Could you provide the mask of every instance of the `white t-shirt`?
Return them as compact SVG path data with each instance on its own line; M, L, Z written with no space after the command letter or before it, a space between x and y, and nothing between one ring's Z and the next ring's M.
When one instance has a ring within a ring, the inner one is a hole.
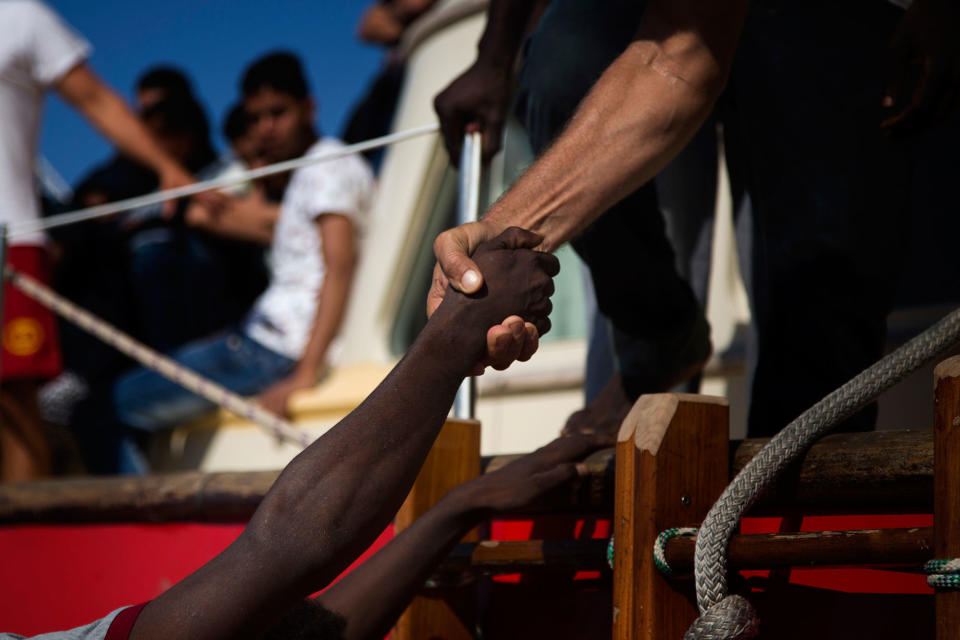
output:
M325 273L321 239L316 221L323 214L337 214L349 217L354 224L357 238L363 235L373 196L374 177L365 160L359 154L344 157L304 167L294 172L285 192L268 259L271 270L271 279L268 288L255 303L246 327L248 336L270 349L295 360L299 360L309 339L317 310L318 297ZM324 137L306 152L311 155L330 152L344 147L340 141Z
M33 173L36 145L46 89L87 57L90 51L90 44L66 24L47 6L37 0L0 0L0 222L15 223L36 220L40 214ZM40 245L44 244L44 234L38 233L16 238L13 244Z

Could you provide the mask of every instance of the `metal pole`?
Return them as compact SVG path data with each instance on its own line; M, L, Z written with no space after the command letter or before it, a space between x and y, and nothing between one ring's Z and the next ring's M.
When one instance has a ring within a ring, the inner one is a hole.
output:
M481 135L479 131L472 131L465 134L460 164L457 212L457 224L460 225L477 221L479 213L479 203L481 164ZM462 382L455 398L453 408L453 417L461 419L471 419L475 418L476 385L475 378L469 377Z

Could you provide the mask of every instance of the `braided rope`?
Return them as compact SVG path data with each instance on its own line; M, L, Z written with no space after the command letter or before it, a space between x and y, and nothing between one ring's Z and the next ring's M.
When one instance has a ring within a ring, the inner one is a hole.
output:
M960 558L953 558L951 559L936 559L926 562L923 568L925 573L929 574L926 581L928 585L934 588L947 589L956 589L960 588Z
M280 440L292 442L304 447L312 443L312 438L283 419L214 382L202 377L165 356L139 342L120 330L66 299L32 278L7 267L4 272L10 283L44 306L49 308L146 367L194 393L258 425Z
M653 550L654 562L657 569L666 576L672 576L674 572L667 562L665 555L665 548L668 541L674 537L681 536L697 536L697 528L689 527L674 527L661 532L654 541Z
M726 547L744 512L750 507L764 487L768 485L803 451L818 438L924 364L942 353L960 338L960 310L953 312L929 329L882 359L843 385L805 412L774 437L744 468L733 480L710 510L700 529L696 544L695 575L698 605L702 618L718 616L745 616L749 604L745 599L728 595ZM698 626L696 622L685 637L700 640L718 640L752 636L712 635L715 627Z

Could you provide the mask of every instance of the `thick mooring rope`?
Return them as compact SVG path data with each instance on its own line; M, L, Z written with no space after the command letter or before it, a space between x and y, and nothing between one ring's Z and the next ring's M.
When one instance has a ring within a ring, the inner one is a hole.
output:
M61 296L34 279L7 267L4 274L13 285L30 297L143 365L194 393L256 424L280 440L292 442L305 448L313 441L310 436L262 407L197 374L136 340L127 334Z
M780 432L752 459L734 479L711 509L698 532L695 557L695 574L698 605L701 615L685 634L685 640L736 640L755 637L757 630L756 615L746 598L728 595L726 548L745 511L752 505L762 489L772 483L780 473L817 439L875 399L886 390L955 344L960 338L960 310L956 310L923 333L880 360L816 404Z

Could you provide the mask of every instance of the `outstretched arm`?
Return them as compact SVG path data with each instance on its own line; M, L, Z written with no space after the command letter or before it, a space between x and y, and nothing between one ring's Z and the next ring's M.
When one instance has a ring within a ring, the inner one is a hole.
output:
M484 352L486 327L514 313L534 322L541 331L548 328L552 279L560 267L555 258L542 253L511 248L536 243L529 233L513 228L475 254L488 277L484 290L473 296L451 293L398 365L359 407L289 464L265 498L241 536L221 554L148 605L137 620L131 638L252 638L272 625L291 607L332 580L376 538L402 503L445 418L460 381Z
M436 567L466 533L491 515L523 508L542 496L578 476L576 462L601 446L598 438L582 435L558 439L494 472L458 486L384 548L317 598L324 609L337 615L345 622L342 640L374 640L385 637L405 607Z
M578 109L567 128L554 144L490 210L483 220L448 230L436 238L434 249L438 261L427 303L428 314L439 304L448 283L458 290L470 292L483 284L483 270L469 258L476 246L509 225L529 229L545 236L540 250L552 251L579 234L612 205L655 176L677 154L703 122L724 87L746 11L746 0L728 2L692 0L651 0L633 41L602 75ZM488 359L503 359L493 348Z
M56 84L57 92L122 151L156 171L160 179L161 188L167 189L192 183L192 178L181 166L160 147L141 122L128 107L124 100L98 78L86 63L81 63L65 74Z

